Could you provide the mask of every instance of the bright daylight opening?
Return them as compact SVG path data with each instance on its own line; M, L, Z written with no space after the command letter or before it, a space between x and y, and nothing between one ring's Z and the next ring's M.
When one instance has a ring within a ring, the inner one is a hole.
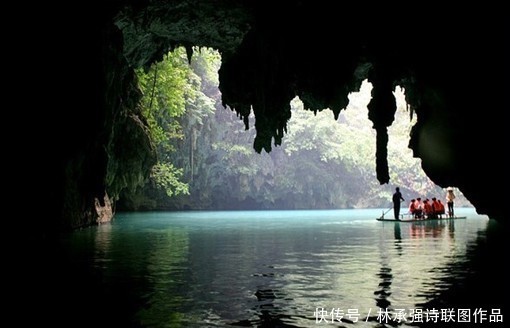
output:
M288 155L298 151L316 149L320 154L318 160L329 165L320 175L327 181L333 178L336 185L330 192L331 202L339 207L356 208L384 207L388 205L395 187L399 187L408 200L419 197L423 199L435 197L442 198L446 192L442 188L437 186L426 176L421 167L421 160L413 157L412 151L408 146L411 128L416 122L416 114L411 120L403 89L398 86L394 92L397 102L397 110L393 124L388 129L389 140L388 153L390 184L381 186L376 179L375 159L376 147L376 133L368 116L368 104L371 98L371 84L365 80L358 92L349 94L350 103L347 108L341 112L338 121L334 121L332 112L326 109L314 115L312 111L303 110L303 105L299 98L294 99L292 103L293 115L289 123L289 133L284 142L291 142L291 146L282 146ZM334 171L340 175L332 176L330 171ZM468 202L463 198L464 205ZM302 145L296 148L294 144ZM317 182L323 180L318 177Z
M153 65L149 72L138 71L140 85L144 94L142 110L149 123L150 131L158 152L158 162L153 170L150 183L135 192L125 192L121 199L121 207L136 209L166 208L171 209L329 209L352 208L385 208L391 205L391 197L395 187L399 186L407 201L418 196L423 199L435 197L442 199L446 192L427 178L420 165L420 160L412 157L412 152L408 147L410 129L416 121L416 114L411 121L402 89L397 87L395 91L398 106L394 122L389 129L388 161L391 180L389 185L380 185L376 178L375 159L375 132L369 119L367 105L370 101L371 83L364 81L359 92L350 94L350 103L335 122L331 110L324 110L317 113L303 109L303 104L297 97L291 102L292 116L288 124L288 131L280 147L274 147L271 153L256 154L253 149L253 140L256 134L253 114L250 120L250 129L245 131L243 122L231 111L222 107L217 72L221 63L220 55L212 49L196 49L190 66L183 48L167 55L164 61ZM457 205L470 205L463 197L459 197Z

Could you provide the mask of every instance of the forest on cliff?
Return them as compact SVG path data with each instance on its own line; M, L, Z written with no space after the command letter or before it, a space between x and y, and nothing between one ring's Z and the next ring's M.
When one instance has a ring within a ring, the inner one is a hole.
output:
M359 93L350 94L350 103L336 121L329 109L315 113L304 109L300 100L296 98L291 102L292 116L281 146L276 147L269 153L255 153L253 143L256 134L254 117L250 118L249 130L245 130L245 125L231 110L222 106L217 72L221 64L221 55L212 49L195 49L190 61L185 50L180 47L146 71L137 70L139 86L143 94L141 108L149 126L150 134L159 159L144 186L133 190L123 190L117 206L122 210L229 209L316 209L389 207L394 186L399 186L406 200L416 197L444 197L444 189L434 184L423 172L418 159L413 158L412 152L408 147L409 133L417 117L410 117L404 98L404 91L397 86L395 93L398 107L395 120L389 130L388 160L391 180L389 185L380 185L376 178L375 161L375 133L369 120L366 106L370 100L370 83L364 82ZM458 192L457 205L469 205L468 201Z

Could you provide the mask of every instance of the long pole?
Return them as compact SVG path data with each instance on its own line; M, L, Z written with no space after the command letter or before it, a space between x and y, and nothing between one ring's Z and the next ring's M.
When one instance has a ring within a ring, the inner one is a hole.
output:
M382 218L384 218L384 215L390 211L393 207L393 205L391 206L390 207L385 213L384 211L381 217Z

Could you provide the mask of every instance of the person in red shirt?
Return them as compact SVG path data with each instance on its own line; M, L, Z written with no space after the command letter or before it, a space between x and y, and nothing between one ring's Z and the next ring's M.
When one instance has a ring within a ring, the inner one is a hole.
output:
M433 216L436 217L440 217L440 206L436 198L434 197L432 198L432 202Z
M423 218L423 205L419 196L414 203L415 207L415 218Z
M415 216L416 209L415 204L415 199L411 199L408 210L409 214L413 217Z
M425 199L423 204L424 214L425 214L427 219L432 218L433 218L433 210L432 206L429 202L429 199Z
M443 203L442 204L441 200L438 200L439 210L439 215L444 215L445 213L445 207Z

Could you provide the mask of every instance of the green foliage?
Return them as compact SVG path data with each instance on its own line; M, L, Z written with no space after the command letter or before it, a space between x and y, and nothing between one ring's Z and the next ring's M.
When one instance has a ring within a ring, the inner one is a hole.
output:
M176 195L189 193L187 184L181 181L183 170L175 167L168 159L168 155L175 150L175 141L183 138L182 128L178 119L185 113L186 105L191 99L196 98L196 77L189 66L184 49L177 49L173 52L168 54L163 61L156 63L145 73L141 68L136 72L138 77L139 85L143 95L141 102L141 112L148 122L150 136L156 147L159 162L151 169L150 179L152 183L169 197ZM138 191L130 191L135 194Z
M152 171L151 178L152 183L147 185L136 206L151 209L179 209L306 208L339 208L386 207L390 202L394 186L398 185L407 199L414 197L442 197L442 191L427 178L421 169L419 160L413 158L411 150L407 148L411 125L402 90L395 91L398 107L394 123L389 130L389 167L392 186L378 184L375 172L375 132L368 118L367 104L370 100L370 85L364 82L360 93L350 95L350 104L335 121L332 111L325 110L314 113L305 109L298 97L291 102L292 116L281 147L275 147L271 153L256 154L253 148L255 128L245 131L243 122L231 111L222 107L217 72L221 64L219 53L210 49L196 50L189 66L184 49L177 49L162 62L154 66L146 73L138 72L144 96L143 107L158 151L159 161Z
M153 64L149 71L145 73L142 69L137 70L139 85L142 91L143 95L141 102L142 113L147 120L150 129L151 137L158 147L163 147L165 151L171 151L172 149L168 141L170 139L182 138L182 134L179 123L174 119L181 116L185 113L186 97L186 90L190 89L187 77L191 71L186 62L185 53L182 49L177 49L176 51L167 55L163 61Z
M173 195L184 194L189 194L188 184L178 181L182 176L184 170L175 168L171 163L158 163L152 168L151 177L155 183L157 187L165 191L168 197L172 197Z

